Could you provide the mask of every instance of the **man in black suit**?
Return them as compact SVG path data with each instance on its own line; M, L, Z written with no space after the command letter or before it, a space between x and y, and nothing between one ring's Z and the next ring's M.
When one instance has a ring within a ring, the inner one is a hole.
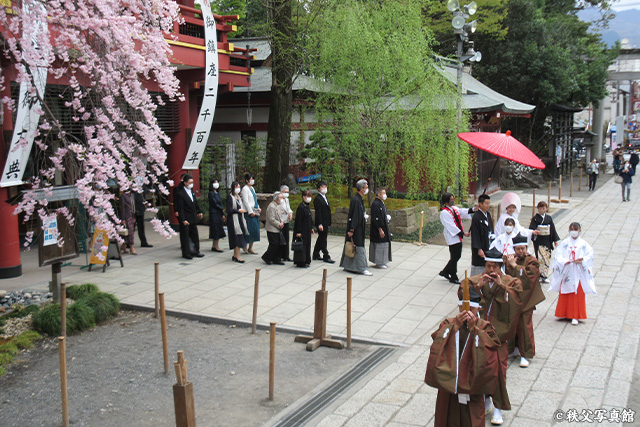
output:
M192 191L193 187L193 178L189 175L185 175L182 181L184 185L182 188L178 187L175 192L174 197L175 208L178 215L180 239L182 254L182 258L191 259L195 256L203 258L204 254L200 253L199 237L197 227L197 220L202 218L202 213L196 198ZM196 253L193 256L189 248L189 239L194 243Z
M325 181L320 181L317 183L318 195L314 198L315 220L315 225L318 231L318 237L313 252L312 260L320 260L320 252L323 252L323 261L329 263L335 263L330 257L327 248L327 239L329 227L331 226L331 212L328 200L326 196L327 190L327 185Z
M146 238L144 220L146 207L146 203L144 199L144 187L139 191L141 192L135 191L134 192L135 220L139 238L142 247L150 248L154 246L149 244Z
M474 213L470 228L472 244L472 261L471 276L484 273L485 260L484 262L485 253L489 248L491 241L490 237L493 233L493 220L489 212L490 204L490 197L483 193L479 198L478 210Z

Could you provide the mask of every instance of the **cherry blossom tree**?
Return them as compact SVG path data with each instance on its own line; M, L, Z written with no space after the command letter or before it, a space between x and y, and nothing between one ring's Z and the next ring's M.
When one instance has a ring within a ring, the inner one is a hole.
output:
M0 7L0 38L4 69L14 67L14 80L19 84L26 82L29 86L28 97L41 100L39 125L31 158L36 160L30 176L24 176L29 188L15 210L15 214L24 214L25 221L36 215L43 219L54 214L63 214L72 225L75 219L67 208L51 208L45 198L52 193L56 176L62 174L77 187L79 200L96 226L107 231L111 238L119 238L117 232L124 229L114 205L116 195L109 190L108 181L113 180L121 190L141 191L143 184L157 189L166 196L169 189L158 179L167 173L165 145L172 141L162 132L154 115L157 106L162 104L162 99L150 91L165 93L171 100L180 99L179 82L170 63L171 50L165 38L179 18L179 6L172 0L22 0L13 2L13 7ZM81 124L82 136L68 133L61 123L59 110L47 105L34 85L34 70L38 67L47 67L49 77L48 82L65 86L64 105L71 113L73 122ZM154 217L152 224L156 231L167 237L174 233L167 222ZM11 97L5 96L1 101L10 108L16 109ZM3 91L11 82L3 77L0 84ZM48 31L42 31L42 23L46 23Z

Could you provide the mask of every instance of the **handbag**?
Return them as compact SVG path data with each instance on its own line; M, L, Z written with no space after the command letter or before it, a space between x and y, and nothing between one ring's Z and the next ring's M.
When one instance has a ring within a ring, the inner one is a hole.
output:
M344 250L345 256L349 257L350 258L354 258L355 256L356 251L356 247L352 239L349 241L345 242Z
M615 175L614 178L614 183L618 184L622 184L623 182L623 177L620 175Z
M296 237L292 243L291 247L293 252L304 251L304 244L302 240L297 238Z
M189 237L188 244L189 252L191 256L195 256L196 255L199 253L195 246L195 245L192 239L190 238Z
M286 246L287 242L287 241L282 230L281 232L280 230L279 234L280 242L279 240L279 245L282 246Z

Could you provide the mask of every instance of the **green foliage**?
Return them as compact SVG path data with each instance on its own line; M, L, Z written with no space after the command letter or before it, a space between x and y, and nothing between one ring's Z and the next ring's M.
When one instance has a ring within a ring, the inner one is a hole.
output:
M77 300L81 298L86 295L94 293L99 292L99 289L97 285L90 283L79 285L73 285L66 288L66 297L75 300Z
M242 185L244 182L244 177L245 173L250 173L254 175L256 192L262 189L262 181L260 171L262 168L262 161L265 155L264 141L260 139L248 137L239 141L235 142L236 164L236 174L237 178Z
M3 376L6 372L7 371L3 368L5 367L0 366L0 376Z
M333 0L323 15L317 18L311 38L312 51L316 56L309 59L310 71L322 84L317 93L316 106L318 123L333 122L322 129L332 136L320 135L308 150L321 156L315 161L319 168L336 168L342 177L342 182L351 185L355 177L368 177L371 188L381 185L393 188L397 171L406 184L411 195L425 190L436 191L454 183L458 162L461 166L461 176L467 176L469 161L468 147L464 143L458 150L457 132L467 130L467 118L457 116L456 89L444 77L434 60L430 46L431 36L424 28L421 19L422 2L415 0L364 1L352 0Z
M94 313L94 318L96 323L101 323L116 315L119 312L120 306L119 300L113 295L108 293L98 292L86 296L79 300L78 303L86 304Z
M19 351L18 347L11 341L4 344L0 345L0 354L5 353L11 356L13 356L19 352Z
M27 349L33 347L33 342L43 337L35 331L30 330L22 333L18 336L12 339L10 342L16 345L20 349Z
M83 300L79 300L69 306L67 312L67 332L71 334L95 327L96 317L94 310Z
M39 311L40 307L36 303L25 307L21 307L2 317L0 321L0 326L4 324L6 319L15 318L21 318Z
M61 309L59 303L53 303L46 305L38 312L33 315L33 325L36 330L50 336L59 336L61 329ZM67 318L67 326L69 326L69 318Z
M13 360L13 356L7 353L0 353L0 367L8 365ZM0 374L1 376L1 372Z

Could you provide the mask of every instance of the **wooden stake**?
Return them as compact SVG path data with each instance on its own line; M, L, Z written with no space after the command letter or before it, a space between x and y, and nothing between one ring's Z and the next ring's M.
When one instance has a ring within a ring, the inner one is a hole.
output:
M559 193L558 200L562 200L561 194L562 186L562 175L559 176L558 195Z
M196 427L195 408L193 390L193 384L188 382L187 371L187 361L185 360L183 351L177 351L178 361L174 363L174 367L176 375L176 384L173 385L174 405L176 421L176 427Z
M269 400L272 401L274 400L274 388L275 366L275 349L276 327L276 322L270 322L270 348L269 371Z
M252 326L252 334L256 334L257 324L258 299L259 293L259 284L260 268L256 268L255 272L254 295L253 307Z
M423 229L424 223L424 211L421 211L420 227L419 236L419 243L422 244Z
M532 211L532 219L535 215L536 211L536 189L533 189L533 194Z
M549 209L551 207L550 202L551 204L551 194L552 182L550 179L548 187L548 198L547 205Z
M326 291L326 287L327 273L327 268L325 268L323 269L322 286L322 290L323 292Z
M351 349L351 306L352 284L352 277L348 276L347 279L347 338L346 345L347 349Z
M60 285L60 291L61 311L61 336L66 337L66 284L67 283L63 282Z
M59 343L60 374L61 395L62 407L62 418L64 427L69 427L68 395L67 386L67 379L66 356L66 347L65 336L58 337ZM65 294L60 294L63 296Z
M490 210L492 218L493 226L493 227L495 231L495 226L497 219L495 215L495 206L490 206Z
M164 292L160 292L159 295L160 310L161 322L161 327L163 348L164 364L164 373L168 375L169 369L169 357L168 350L167 327L166 316L165 311Z
M159 262L155 262L154 264L155 276L155 312L154 317L157 318L159 317L159 296L158 298L159 290Z
M573 172L571 172L570 177L570 197L572 197L573 189Z
M580 170L580 175L579 180L578 189L579 193L581 191L582 177L583 171L581 167Z
M470 310L470 291L469 287L468 274L467 270L465 270L465 277L463 283L463 295L462 308L465 312Z

